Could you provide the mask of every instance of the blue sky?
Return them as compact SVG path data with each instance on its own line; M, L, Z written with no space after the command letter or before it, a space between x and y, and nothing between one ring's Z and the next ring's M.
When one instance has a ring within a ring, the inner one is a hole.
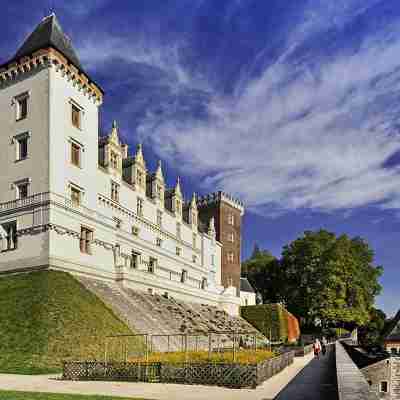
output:
M161 0L113 1L109 0L21 1L4 1L0 26L0 63L12 57L18 46L48 11L52 4L66 33L70 36L83 64L93 79L101 84L107 95L101 114L102 130L109 131L113 118L118 121L124 140L133 146L139 141L143 142L148 165L154 170L158 158L164 160L167 179L171 186L179 173L187 198L194 190L202 194L218 189L227 191L241 198L248 207L244 223L243 256L248 257L255 242L279 256L283 246L307 230L325 229L366 238L376 253L376 263L384 266L385 272L381 281L385 289L376 304L391 315L400 307L400 278L398 262L400 235L400 142L399 127L400 105L400 3L396 0Z

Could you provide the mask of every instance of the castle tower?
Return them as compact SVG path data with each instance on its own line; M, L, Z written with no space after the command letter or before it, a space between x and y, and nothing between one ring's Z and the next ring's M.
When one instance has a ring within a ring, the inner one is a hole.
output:
M222 285L225 287L233 286L237 288L237 294L239 297L240 291L241 261L241 237L242 217L244 214L244 204L223 192L220 191L198 199L197 203L199 218L210 230L210 219L214 223L216 236L216 240L222 244L221 265Z

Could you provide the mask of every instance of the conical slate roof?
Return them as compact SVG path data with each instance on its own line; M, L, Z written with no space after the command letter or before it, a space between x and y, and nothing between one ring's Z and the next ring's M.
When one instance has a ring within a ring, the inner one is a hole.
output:
M31 55L34 52L46 48L51 47L57 50L61 53L73 64L78 68L83 71L83 68L73 47L70 39L66 36L61 27L55 14L51 14L51 15L43 19L33 32L31 33L17 52L14 59L16 59Z

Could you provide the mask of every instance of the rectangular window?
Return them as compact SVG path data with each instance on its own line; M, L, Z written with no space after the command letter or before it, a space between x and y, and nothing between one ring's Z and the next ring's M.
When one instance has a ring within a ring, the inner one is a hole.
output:
M160 227L162 227L162 212L158 210L157 211L157 225Z
M18 185L17 184L18 194L18 199L24 199L28 197L29 195L29 183L22 183Z
M187 270L185 270L183 269L181 273L181 283L185 283L187 279Z
M78 188L71 186L71 201L74 206L80 206L81 204L81 192Z
M18 242L17 231L17 225L16 221L12 221L12 222L5 223L0 225L1 227L0 235L2 247L1 248L2 251L7 251L16 250L18 246L17 247Z
M25 136L18 139L17 140L17 160L23 160L27 158L28 156L28 138L29 137Z
M192 262L195 263L197 262L197 256L196 255L192 255Z
M227 255L227 260L229 263L233 263L234 261L234 253L232 252L228 252Z
M181 239L181 225L182 224L178 223L176 225L176 235L178 239Z
M207 278L202 278L201 285L201 289L204 290L207 288Z
M132 233L134 236L138 236L139 234L139 227L135 226L132 226Z
M181 248L180 247L176 247L176 255L179 256L181 255Z
M230 233L228 233L228 241L233 243L234 241L234 233L232 232Z
M138 185L138 186L143 187L144 185L144 180L142 171L138 170L137 169L136 177L136 181Z
M211 265L214 266L215 264L215 255L211 255Z
M119 202L119 185L117 183L113 182L111 182L111 199L116 202Z
M140 255L134 251L132 251L132 253L130 261L130 268L135 269L139 268L138 267L139 261L139 257Z
M85 227L81 227L80 246L80 251L83 253L88 254L92 254L91 249L91 243L93 239L93 230L90 229Z
M71 105L72 125L77 128L80 129L81 129L81 109L76 106L77 105L71 104Z
M143 216L143 199L139 198L137 198L137 213L139 216Z
M148 265L148 272L150 273L154 273L155 271L155 270L157 263L157 259L153 258L154 257L150 257Z
M156 245L159 247L163 246L162 245L162 239L161 238L157 238L156 241Z
M380 392L385 393L389 392L388 391L388 382L386 381L381 381L380 386Z
M28 110L28 97L30 97L26 94L27 95L22 95L16 99L16 103L17 109L16 119L17 121L22 120L27 118Z
M71 143L71 163L76 166L79 167L81 167L81 148L78 144L74 143Z
M114 169L118 169L118 156L115 152L111 151L110 154L110 159L111 167Z
M228 223L233 226L235 223L235 219L233 214L229 214L228 217Z

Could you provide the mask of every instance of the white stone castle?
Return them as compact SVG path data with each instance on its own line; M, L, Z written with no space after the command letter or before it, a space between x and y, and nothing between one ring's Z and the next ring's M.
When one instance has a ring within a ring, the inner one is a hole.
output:
M49 268L106 280L116 280L133 289L167 295L187 301L219 306L232 315L237 314L240 301L234 286L221 284L223 246L216 238L215 222L213 216L204 224L199 218L198 202L194 194L189 202L185 202L179 178L172 190L166 187L161 162L154 173L148 172L141 145L137 146L134 156L129 155L128 146L120 141L117 124L113 123L109 136L98 138L99 111L103 98L103 91L84 71L70 41L63 32L55 16L51 15L43 20L26 40L13 59L0 67L0 171L0 273L20 272ZM244 210L241 204L225 196L225 201L242 214Z

